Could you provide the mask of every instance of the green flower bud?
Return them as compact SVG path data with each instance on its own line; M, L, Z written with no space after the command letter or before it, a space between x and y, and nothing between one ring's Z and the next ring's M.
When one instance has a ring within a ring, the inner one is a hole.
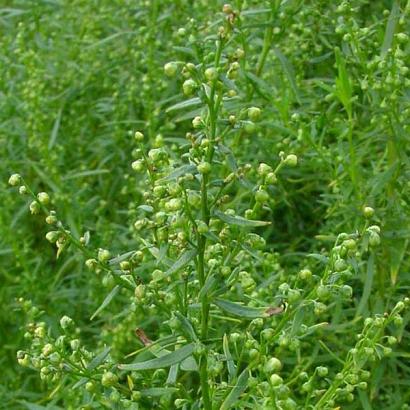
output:
M183 93L187 96L192 96L194 93L197 87L197 85L194 80L190 79L187 79L183 84Z
M208 232L209 228L207 224L204 222L199 220L199 221L195 222L197 223L197 229L200 234L204 234Z
M134 139L138 142L142 142L144 139L144 134L138 131L134 133Z
M179 210L182 208L183 204L180 198L173 198L171 199L165 203L165 209L168 211L172 211L174 212Z
M247 113L248 117L251 121L256 122L260 119L261 114L261 110L257 107L250 107L249 109L248 107Z
M58 222L57 217L53 214L51 214L47 216L45 220L47 224L52 225Z
M199 164L198 164L197 168L199 172L199 173L204 174L208 174L211 170L211 165L207 162L203 162Z
M96 259L89 259L85 261L85 266L86 264L87 268L93 271L97 267L98 263Z
M131 265L129 261L122 261L121 263L120 261L120 266L121 270L125 271L130 270L131 266Z
M306 269L302 269L299 273L299 278L306 281L311 279L312 275L312 273L309 269L305 268Z
M63 330L65 330L73 327L74 325L74 321L70 317L65 315L60 320L60 325Z
M107 262L111 257L111 253L107 250L100 248L98 252L98 260L103 263Z
M202 125L202 118L200 116L196 116L192 121L192 124L195 129L196 127L196 129L201 127Z
M318 374L320 377L324 377L328 375L328 368L324 366L320 366L316 368L316 370Z
M255 201L259 203L264 203L268 201L269 200L269 196L268 192L262 189L259 189L255 194Z
M366 206L363 209L363 213L366 219L367 218L371 218L374 214L374 209L372 207Z
M371 232L369 238L369 244L371 247L375 247L381 244L379 243L381 242L379 234L375 232Z
M9 185L14 186L15 186L19 185L21 181L21 177L20 175L16 173L11 175L8 181Z
M158 269L155 269L152 273L152 279L155 283L156 282L163 280L165 277L165 276L164 272Z
M52 344L48 343L42 348L42 353L44 357L48 357L54 350L54 346Z
M105 387L111 387L115 385L118 381L118 377L116 375L109 371L107 371L102 375L101 384Z
M45 192L40 192L37 196L39 202L44 205L48 205L50 203L50 199L49 195Z
M20 186L19 188L19 192L22 196L23 195L27 193L27 189L26 186L22 185L24 186Z
M205 71L205 78L209 81L213 81L217 79L218 77L218 72L216 68L212 67L211 68L207 68Z
M264 163L260 163L257 171L259 176L265 176L269 173L272 172L272 168L268 165Z
M287 165L291 167L295 167L297 164L298 163L298 159L296 155L294 154L290 154L285 158L284 163Z
M135 160L137 161L133 161L131 165L132 169L137 172L140 172L144 170L144 165L143 161L139 160Z
M46 239L51 243L55 243L58 239L60 235L60 232L58 231L51 231L46 234Z
M32 215L37 214L39 213L41 208L40 207L39 203L36 201L32 201L29 206L29 208Z
M271 384L271 385L275 387L283 384L283 378L278 375L274 373L270 376L269 380Z
M279 372L282 368L282 364L280 360L274 357L272 357L265 363L264 367L264 371L267 373L275 373Z
M176 62L169 62L164 65L164 70L165 74L169 77L173 77L176 75L178 68L178 66Z

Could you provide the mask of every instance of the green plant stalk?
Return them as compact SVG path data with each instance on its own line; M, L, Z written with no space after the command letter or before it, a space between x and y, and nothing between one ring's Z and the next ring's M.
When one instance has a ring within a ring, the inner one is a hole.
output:
M210 145L207 154L207 161L211 164L213 158L217 127L217 118L221 100L219 96L215 99L217 80L213 81L208 102L209 135ZM209 410L213 409L210 397L207 367L207 350L200 358L200 380L204 409ZM204 257L206 246L206 237L198 233L198 277L201 289L205 284L206 277L205 268L205 262ZM203 174L201 184L201 219L208 226L210 217L207 188L209 179L207 174ZM206 340L208 336L209 318L209 300L205 294L201 299L201 340ZM215 58L215 68L217 69L219 65L223 46L223 42L221 38L217 44L217 48Z

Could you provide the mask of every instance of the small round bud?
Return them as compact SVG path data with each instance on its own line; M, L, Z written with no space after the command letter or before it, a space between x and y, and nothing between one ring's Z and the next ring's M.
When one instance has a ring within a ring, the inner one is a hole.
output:
M27 189L26 186L23 185L19 187L19 192L22 196L23 195L27 193Z
M73 319L68 316L64 315L60 320L60 325L63 330L67 329L73 326L74 324L74 323Z
M211 170L211 165L207 162L203 162L199 164L198 164L197 168L199 172L199 173L204 174L208 174Z
M165 275L163 271L158 269L155 269L152 273L152 279L155 283L156 282L163 280L165 277Z
M277 178L275 173L273 172L271 172L267 174L265 178L265 183L269 185L272 185L276 183L277 182Z
M283 384L283 378L278 375L274 373L270 376L269 380L271 384L271 385L275 387Z
M233 11L233 9L231 5L229 4L224 4L222 9L223 13L227 14L231 14Z
M294 154L290 154L285 158L284 163L289 166L294 167L297 165L298 161L298 159L296 155Z
M212 67L211 68L207 68L205 71L205 78L209 81L213 81L218 78L218 72L216 68Z
M248 107L247 113L248 117L251 121L256 122L260 119L261 113L261 112L260 108L256 107L250 107L249 109Z
M47 224L52 225L58 222L57 217L53 214L51 214L47 216L45 220Z
M143 171L144 167L144 165L143 161L139 160L137 160L132 162L131 166L134 171L139 172Z
M138 142L142 142L144 139L144 134L138 131L134 133L134 139Z
M111 387L117 383L118 382L118 378L116 375L111 372L108 371L104 373L101 380L101 384L105 387Z
M130 270L131 266L131 265L129 261L122 261L121 263L120 261L120 266L121 270L125 271Z
M373 247L380 245L380 241L381 242L379 234L375 232L371 232L369 238L369 245Z
M108 261L110 259L111 255L109 251L108 250L102 249L100 248L98 252L98 260L103 263Z
M272 168L268 165L264 163L260 163L257 171L259 176L265 176L269 173L272 172Z
M196 116L192 121L192 124L195 129L196 127L196 129L201 127L202 125L202 118L200 116Z
M50 203L50 199L49 195L45 192L40 192L37 196L39 202L44 205L48 205Z
M178 67L176 62L169 62L164 65L164 73L169 77L173 77L176 75Z
M58 231L51 231L46 234L46 239L51 243L55 243L58 239L60 235L60 232Z
M255 194L255 201L259 203L264 203L268 201L269 200L269 196L268 192L262 189L259 189Z
M11 175L8 181L9 185L14 186L15 186L19 185L21 181L21 177L20 175L16 173Z
M209 229L208 225L205 222L201 221L197 221L197 227L198 233L203 234L207 233Z
M88 269L93 270L96 268L98 263L96 259L89 259L85 261L85 265L86 265Z
M271 357L265 364L264 369L266 373L276 373L282 369L282 364L280 360L274 357Z
M190 79L187 79L183 84L183 91L186 96L192 96L195 91L197 86L194 80Z
M318 374L320 377L324 377L327 376L328 372L328 368L324 366L320 366L316 368L316 370Z
M363 209L363 213L366 219L367 218L371 218L374 214L374 212L375 212L373 208L368 206L365 206Z
M29 207L31 214L38 214L40 211L40 206L38 202L36 201L32 201L29 206Z

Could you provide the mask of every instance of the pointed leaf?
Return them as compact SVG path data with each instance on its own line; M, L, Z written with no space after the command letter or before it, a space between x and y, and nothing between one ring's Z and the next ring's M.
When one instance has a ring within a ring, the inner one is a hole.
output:
M172 275L174 273L185 267L188 263L192 261L197 254L197 250L196 249L192 249L183 253L180 257L165 273L166 276Z
M220 410L227 410L231 408L233 406L238 404L238 400L241 394L245 391L249 377L249 370L245 369L238 378L236 385L232 388L226 398L222 404L220 408Z
M95 357L92 360L88 365L87 368L88 371L90 371L96 368L105 361L111 350L111 347L106 347L104 350Z
M119 368L123 370L128 370L132 371L137 370L146 370L157 369L161 368L168 367L181 362L192 354L194 350L194 343L190 343L172 352L161 357L138 363L126 364L120 364Z
M268 317L278 314L282 313L285 309L282 307L261 307L263 308L250 307L236 303L220 299L216 299L213 303L221 309L235 316L241 317L245 319L250 319Z
M93 320L113 299L118 293L120 289L120 285L116 285L106 297L102 303L99 307L94 313L91 317L90 320Z
M254 227L265 226L270 224L270 222L253 220L249 220L240 216L234 215L229 215L224 213L217 210L217 211L214 212L215 216L217 217L224 222L230 225L236 225L246 227Z

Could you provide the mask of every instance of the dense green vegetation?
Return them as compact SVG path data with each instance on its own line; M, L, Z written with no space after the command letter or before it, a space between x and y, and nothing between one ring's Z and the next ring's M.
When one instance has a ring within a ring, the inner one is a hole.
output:
M1 409L281 409L408 409L410 401L409 321L410 153L409 0L306 0L234 1L230 4L209 0L1 0L0 5L0 232L0 289Z

